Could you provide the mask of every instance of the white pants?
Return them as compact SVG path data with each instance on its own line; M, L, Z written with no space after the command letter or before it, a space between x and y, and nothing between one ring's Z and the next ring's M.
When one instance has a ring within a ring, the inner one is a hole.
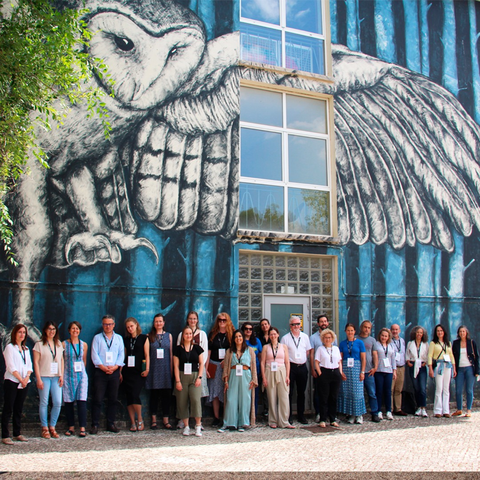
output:
M450 384L452 369L444 367L443 374L441 375L438 374L438 367L436 367L435 372L435 389L434 410L434 414L449 414L449 412Z

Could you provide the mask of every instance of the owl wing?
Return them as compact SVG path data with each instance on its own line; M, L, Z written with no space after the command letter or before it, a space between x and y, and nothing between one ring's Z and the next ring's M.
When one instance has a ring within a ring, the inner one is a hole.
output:
M480 167L476 160L479 154L480 129L453 95L443 88L421 75L401 67L338 47L334 52L334 74L337 81L334 95L335 107L338 219L342 243L353 242L360 245L368 241L378 244L388 243L395 249L426 243L448 251L454 250L452 227L465 237L471 235L473 227L480 227Z

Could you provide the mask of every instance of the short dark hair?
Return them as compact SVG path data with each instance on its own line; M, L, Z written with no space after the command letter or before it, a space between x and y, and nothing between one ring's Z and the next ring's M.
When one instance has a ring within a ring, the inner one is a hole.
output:
M102 322L106 319L111 319L114 323L115 321L115 317L113 315L107 314L102 317Z
M330 323L330 321L327 315L325 314L321 314L317 316L317 323L319 322L321 318L326 318L329 323Z
M356 328L354 324L352 323L347 323L345 327L345 331L344 329L345 332L348 327L353 327L353 328L356 333Z

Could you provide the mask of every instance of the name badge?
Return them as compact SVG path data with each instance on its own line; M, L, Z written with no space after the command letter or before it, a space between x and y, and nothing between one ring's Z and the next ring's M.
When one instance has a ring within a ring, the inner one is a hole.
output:
M274 372L278 371L278 362L271 362L271 371Z
M387 367L391 367L390 359L388 358L384 358L383 361L384 366Z
M298 351L296 351L295 354L295 359L300 359L301 357L301 353Z
M135 367L135 356L128 356L128 364L127 362L128 367Z
M395 358L396 362L400 362L401 358L401 354L397 352L395 355Z
M444 354L444 361L447 362L451 362L449 354Z
M191 375L192 373L192 363L185 363L184 366L184 374L187 375Z
M28 372L28 369L26 365L22 365L21 369L21 373L22 379L26 377Z
M415 365L419 370L422 366L422 360L420 359L416 359L415 361Z
M218 355L220 360L222 360L226 357L225 356L226 349L222 348L221 347L218 351Z
M75 361L74 364L74 372L81 372L82 370L82 362L78 361Z
M113 352L106 352L106 364L109 365L113 364Z
M157 359L164 359L164 349L162 348L158 348L157 351Z
M56 362L52 362L50 366L50 374L54 375L58 375L59 370L58 367L58 363Z
M243 366L241 365L236 365L236 376L243 376Z
M354 367L354 358L351 358L351 357L347 359L347 367L352 368Z

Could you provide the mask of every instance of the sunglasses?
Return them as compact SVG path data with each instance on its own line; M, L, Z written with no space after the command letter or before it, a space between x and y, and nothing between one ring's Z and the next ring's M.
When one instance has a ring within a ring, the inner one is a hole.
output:
M298 323L292 323L291 326L299 326L302 324Z
M227 320L225 319L219 319L219 323L224 323L225 322L226 324Z
M247 327L243 329L246 331L251 331L254 329L250 327Z

